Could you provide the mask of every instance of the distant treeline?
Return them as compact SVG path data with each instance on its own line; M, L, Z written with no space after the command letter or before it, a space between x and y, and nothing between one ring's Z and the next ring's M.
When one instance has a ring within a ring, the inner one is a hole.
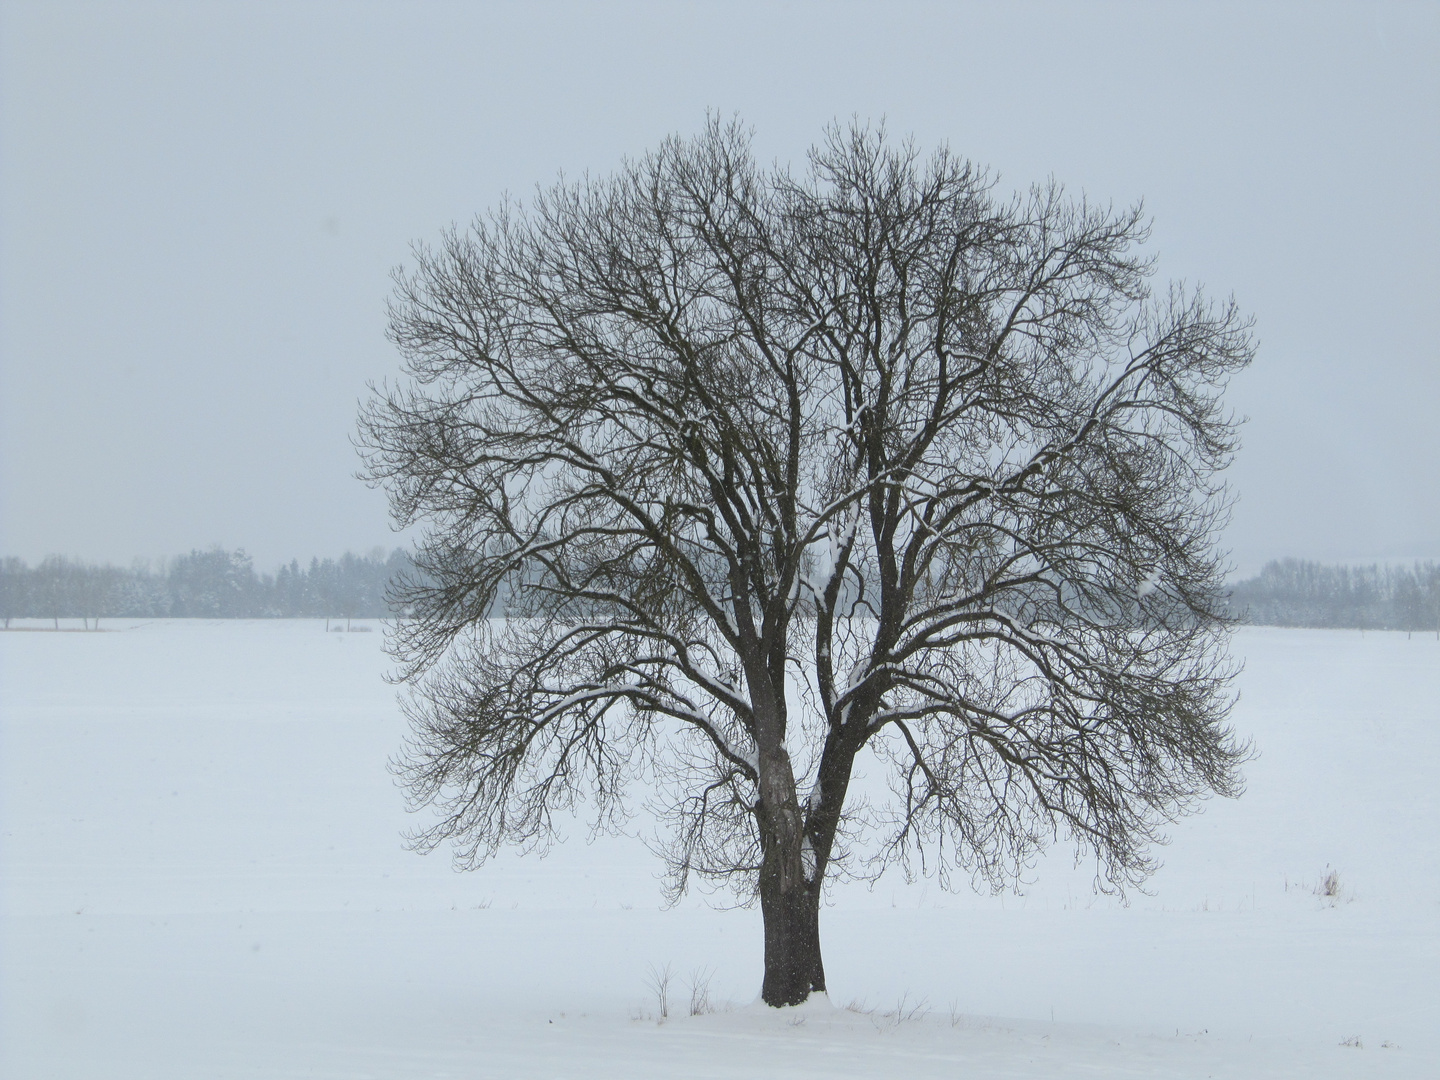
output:
M1360 567L1327 565L1291 559L1269 562L1258 575L1233 587L1230 608L1245 622L1272 626L1440 631L1440 563L1416 563L1413 567L1377 566Z
M380 548L363 557L348 553L338 559L312 559L307 567L293 561L273 574L256 574L250 555L218 548L176 557L156 567L141 564L129 569L90 564L52 555L33 568L16 558L0 559L0 614L7 628L12 618L78 619L168 617L213 618L266 618L311 617L376 618L391 615L384 597L390 580L413 564L401 548L387 554Z
M257 574L248 554L216 548L173 558L157 567L141 565L126 569L51 556L33 568L16 558L0 559L0 614L7 628L12 618L77 619L168 617L215 618L272 618L305 617L380 618L393 614L386 602L386 588L398 574L414 569L406 551L376 549L364 557L348 553L338 559L312 559L307 567L293 561L273 574ZM1258 576L1235 585L1229 607L1243 622L1272 626L1440 631L1440 564L1428 562L1408 568L1387 566L1349 567L1287 559L1268 563Z

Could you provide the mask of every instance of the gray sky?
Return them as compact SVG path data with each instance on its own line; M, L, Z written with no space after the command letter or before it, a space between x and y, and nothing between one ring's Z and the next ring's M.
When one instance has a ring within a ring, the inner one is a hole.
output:
M1232 387L1232 404L1251 418L1232 480L1241 500L1226 542L1242 572L1282 554L1331 560L1440 558L1440 353L1432 333L1440 287L1440 4L1367 5L561 4L75 4L47 2L0 7L0 553L35 560L50 552L121 563L217 544L246 547L267 571L284 559L392 544L383 498L352 478L358 462L348 441L364 385L399 366L382 333L389 275L410 243L565 172L605 172L673 132L695 132L709 107L753 124L761 157L799 160L827 121L857 114L993 167L1006 189L1054 176L1078 193L1119 203L1145 198L1162 274L1233 294L1258 319L1259 359Z

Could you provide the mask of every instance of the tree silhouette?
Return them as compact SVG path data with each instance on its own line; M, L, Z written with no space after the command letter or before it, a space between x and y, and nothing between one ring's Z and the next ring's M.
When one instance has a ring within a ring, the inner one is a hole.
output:
M670 811L670 888L683 891L693 874L730 883L764 912L764 1001L790 1005L825 987L817 918L826 877L920 854L939 871L1002 886L1056 833L1094 853L1105 888L1137 882L1152 868L1146 849L1171 819L1209 792L1236 793L1243 750L1229 734L1224 590L1213 541L1228 504L1216 477L1235 449L1235 429L1219 398L1227 377L1251 360L1249 324L1234 308L1178 287L1153 291L1140 207L1118 211L1069 198L1054 184L1002 201L986 174L944 150L928 157L861 126L829 130L802 176L757 167L744 130L712 121L694 141L673 140L609 178L562 184L414 251L414 269L397 275L389 328L409 379L378 391L360 419L369 479L388 490L396 522L426 529L390 644L402 663L414 735L398 765L416 802L440 813L417 844L453 842L458 863L472 866L504 844L544 844L555 812L587 798L601 827L622 817L629 780L655 782ZM866 808L847 797L857 756L868 749L890 766L894 799Z

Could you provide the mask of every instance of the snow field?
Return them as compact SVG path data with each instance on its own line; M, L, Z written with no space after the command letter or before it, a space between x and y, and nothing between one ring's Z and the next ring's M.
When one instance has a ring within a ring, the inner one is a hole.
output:
M322 622L110 623L108 634L0 633L0 1074L8 1078L666 1076L1431 1076L1440 1074L1440 793L1440 641L1418 635L1246 628L1235 641L1247 664L1234 723L1256 742L1247 795L1178 824L1149 894L1123 904L1090 891L1091 872L1057 848L1018 895L950 894L896 877L836 887L821 922L832 1001L784 1011L751 1006L761 974L759 912L715 909L704 895L660 911L656 859L631 837L588 839L583 821L545 858L507 853L474 874L453 874L441 852L424 858L403 850L398 833L411 822L384 764L404 736L378 634L325 634ZM729 1011L682 1017L693 974ZM650 969L672 968L671 1019L658 1025ZM1337 895L1317 888L1335 870Z

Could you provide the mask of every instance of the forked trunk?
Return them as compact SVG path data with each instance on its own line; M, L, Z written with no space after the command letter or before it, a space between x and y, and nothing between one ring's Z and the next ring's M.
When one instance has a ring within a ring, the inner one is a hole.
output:
M797 798L795 777L783 743L783 710L773 704L784 700L778 693L770 697L771 708L756 708L761 743L759 776L760 800L754 805L762 850L758 886L764 929L765 955L761 998L773 1007L793 1006L805 1001L812 991L826 989L818 930L819 901L823 884L823 862L818 862L811 842L805 835L804 817ZM763 678L751 681L764 687Z
M764 974L761 997L768 1004L775 1007L796 1005L806 1000L811 992L826 990L818 927L820 884L807 882L798 874L781 874L772 857L761 870L760 901L764 927Z

